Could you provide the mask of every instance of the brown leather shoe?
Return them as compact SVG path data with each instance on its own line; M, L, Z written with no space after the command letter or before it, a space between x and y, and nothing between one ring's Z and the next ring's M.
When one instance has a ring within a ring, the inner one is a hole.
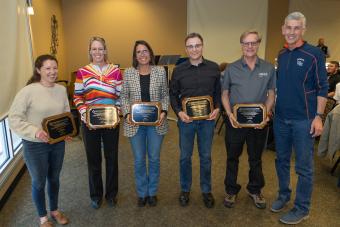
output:
M43 222L45 223L40 224L40 227L53 227L54 226L52 222L48 221Z
M58 211L57 215L53 216L51 213L51 216L57 223L61 225L65 225L69 223L69 220L62 212Z

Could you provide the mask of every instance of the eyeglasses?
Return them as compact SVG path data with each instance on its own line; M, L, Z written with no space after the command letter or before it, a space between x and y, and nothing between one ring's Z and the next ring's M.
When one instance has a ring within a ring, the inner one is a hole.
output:
M255 42L241 42L241 45L245 47L250 47L248 46L254 47L258 45L260 43L257 41Z
M147 49L143 50L136 51L136 54L140 55L143 54L148 54L149 52L149 50L145 50Z
M193 45L187 45L186 48L190 50L193 50L194 48L197 49L201 48L203 45L204 44L197 44Z

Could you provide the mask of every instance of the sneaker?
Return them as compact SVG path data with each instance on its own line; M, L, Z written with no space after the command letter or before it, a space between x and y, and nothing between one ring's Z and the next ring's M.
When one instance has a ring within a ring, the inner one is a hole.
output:
M294 208L288 212L279 219L282 223L287 224L291 224L291 225L300 223L300 222L309 218L309 216L308 214L304 214L301 212L300 212L295 208Z
M146 205L148 198L149 197L139 197L137 201L137 206L140 207L144 207Z
M111 198L106 200L109 207L116 207L117 202L117 198Z
M190 192L184 192L182 191L179 197L179 201L181 206L187 206L189 202L189 198Z
M251 197L256 207L260 209L265 209L266 207L266 202L262 194L261 193L257 193L253 194L251 193L247 190L248 195Z
M158 196L151 196L148 198L148 202L149 206L153 207L157 205L157 200L158 202L157 197Z
M229 194L227 193L225 198L223 202L224 206L228 208L230 208L234 207L235 202L236 200L236 196L238 195Z
M102 201L103 200L91 200L91 207L94 209L99 209L101 205Z
M211 208L215 205L214 204L215 201L213 196L212 193L202 193L204 203L207 208Z
M290 200L284 200L284 199L279 197L278 199L273 202L271 207L271 211L277 213L281 211L282 209L283 211L283 209L288 202Z

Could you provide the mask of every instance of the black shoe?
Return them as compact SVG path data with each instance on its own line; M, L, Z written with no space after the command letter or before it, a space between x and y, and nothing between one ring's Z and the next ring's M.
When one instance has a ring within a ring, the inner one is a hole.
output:
M117 198L109 198L111 199L107 199L107 203L109 207L116 207L117 202Z
M184 192L182 191L180 195L179 200L181 206L187 206L189 202L189 198L190 192Z
M211 208L215 205L214 204L215 201L213 196L212 193L202 193L204 203L207 208Z
M156 206L157 204L157 196L151 196L149 197L148 198L148 204L152 207Z
M102 203L102 202L101 198L100 200L91 200L91 207L94 209L99 209Z
M140 207L144 207L145 206L148 199L148 197L139 197L137 201L137 206Z

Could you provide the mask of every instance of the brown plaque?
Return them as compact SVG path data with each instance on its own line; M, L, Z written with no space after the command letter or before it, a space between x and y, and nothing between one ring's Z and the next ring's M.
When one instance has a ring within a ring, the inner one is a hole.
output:
M267 115L266 109L265 105L261 104L235 104L233 108L233 114L237 121L240 127L257 127L263 125L265 122Z
M161 104L158 102L136 102L131 105L131 110L130 119L133 124L138 125L147 125L152 126L159 125L161 109Z
M116 106L112 105L108 105L96 104L98 105L94 105L88 106L86 113L86 123L88 127L92 129L107 128L114 128L118 125L120 120L118 110Z
M212 97L208 96L195 96L197 97L192 97L184 98L182 101L182 107L184 112L193 120L199 120L208 119L213 110L213 101Z
M68 136L75 136L77 132L75 122L73 117L71 113L70 112L66 112L61 114L51 116L46 118L42 120L42 126L43 130L47 132L49 139L48 143L53 144L62 141Z

